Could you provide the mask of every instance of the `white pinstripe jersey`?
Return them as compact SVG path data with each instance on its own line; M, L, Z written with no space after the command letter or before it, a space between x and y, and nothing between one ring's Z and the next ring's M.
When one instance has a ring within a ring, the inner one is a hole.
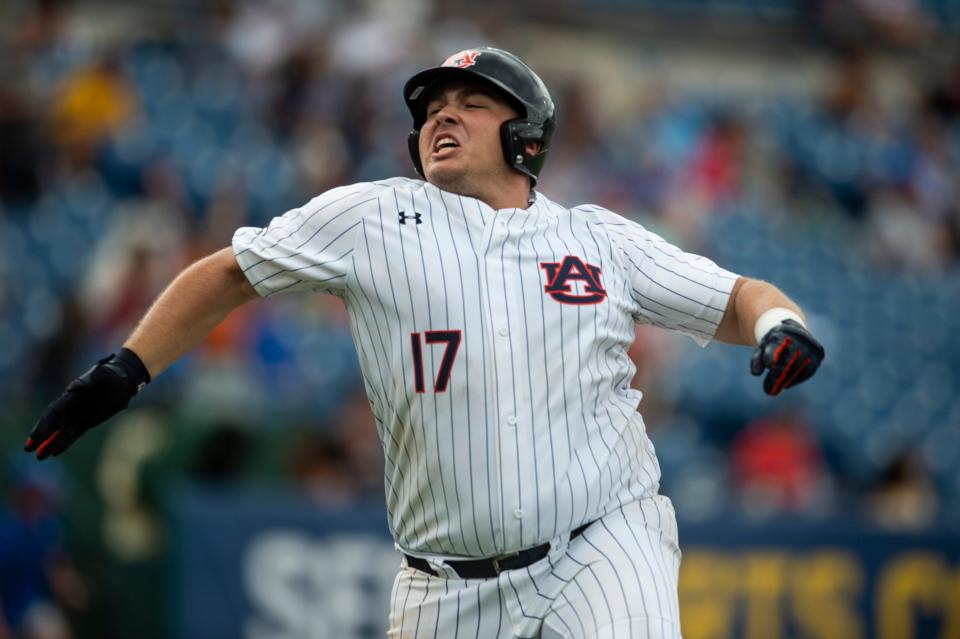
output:
M402 551L417 555L486 557L544 543L623 504L658 491L659 466L637 410L642 393L629 387L635 368L627 354L638 321L680 331L705 344L715 333L737 276L698 256L685 253L631 221L595 205L566 209L538 193L530 208L494 210L479 200L447 192L418 180L397 178L335 188L273 220L266 229L240 228L232 243L239 265L261 296L297 290L332 293L345 301L367 391L385 453L385 486L390 530Z

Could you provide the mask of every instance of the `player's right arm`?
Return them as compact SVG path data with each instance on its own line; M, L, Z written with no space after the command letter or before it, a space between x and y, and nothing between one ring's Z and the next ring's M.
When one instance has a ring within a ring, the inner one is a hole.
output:
M154 302L119 352L101 360L94 367L69 384L66 390L48 406L30 433L24 449L28 452L36 451L38 459L60 454L82 434L125 408L133 396L148 382L197 345L233 310L244 303L259 296L239 266L232 249L228 247L200 260L181 272Z
M243 227L236 231L231 247L208 256L184 270L156 300L118 353L108 356L67 386L65 392L46 408L29 435L24 450L37 453L39 459L60 454L82 434L125 408L144 385L197 345L234 309L252 298L286 292L305 291L336 294L344 290L352 267L354 246L365 214L382 216L379 197L394 186L410 180L388 180L381 183L364 183L331 189L298 208L277 217L265 228Z
M242 272L231 248L227 247L198 261L180 273L155 301L123 346L138 355L151 377L155 377L196 346L233 310L246 302L259 297L259 295Z

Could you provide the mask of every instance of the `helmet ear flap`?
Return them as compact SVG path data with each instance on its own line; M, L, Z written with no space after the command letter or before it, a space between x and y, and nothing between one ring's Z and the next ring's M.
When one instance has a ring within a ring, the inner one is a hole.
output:
M420 177L425 179L422 163L419 152L419 145L420 129L414 129L409 132L407 140L409 152L415 168L416 172Z
M536 186L538 174L543 165L548 147L549 132L545 131L545 124L517 118L503 122L500 129L501 145L505 160L508 165L528 176L531 181L531 188ZM536 154L530 155L526 153L526 144L531 141L541 141L541 148Z

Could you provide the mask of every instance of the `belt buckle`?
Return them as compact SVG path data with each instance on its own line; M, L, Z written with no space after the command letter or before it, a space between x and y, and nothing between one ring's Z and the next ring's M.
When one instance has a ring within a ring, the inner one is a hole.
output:
M503 570L508 570L508 568L502 568L500 565L500 561L501 561L517 557L521 554L519 550L510 554L500 556L492 560L491 562L493 566L495 573L499 575Z

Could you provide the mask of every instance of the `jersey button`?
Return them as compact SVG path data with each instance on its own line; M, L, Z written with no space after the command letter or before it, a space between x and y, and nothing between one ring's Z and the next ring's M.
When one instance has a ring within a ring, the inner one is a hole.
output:
M506 419L506 423L511 426L515 426L517 424L517 420L516 416L512 415L508 415Z
M507 327L500 327L498 331L501 336L506 336L508 335L508 331Z
M517 519L522 519L524 514L523 510L519 508L518 508L514 510L514 517Z

